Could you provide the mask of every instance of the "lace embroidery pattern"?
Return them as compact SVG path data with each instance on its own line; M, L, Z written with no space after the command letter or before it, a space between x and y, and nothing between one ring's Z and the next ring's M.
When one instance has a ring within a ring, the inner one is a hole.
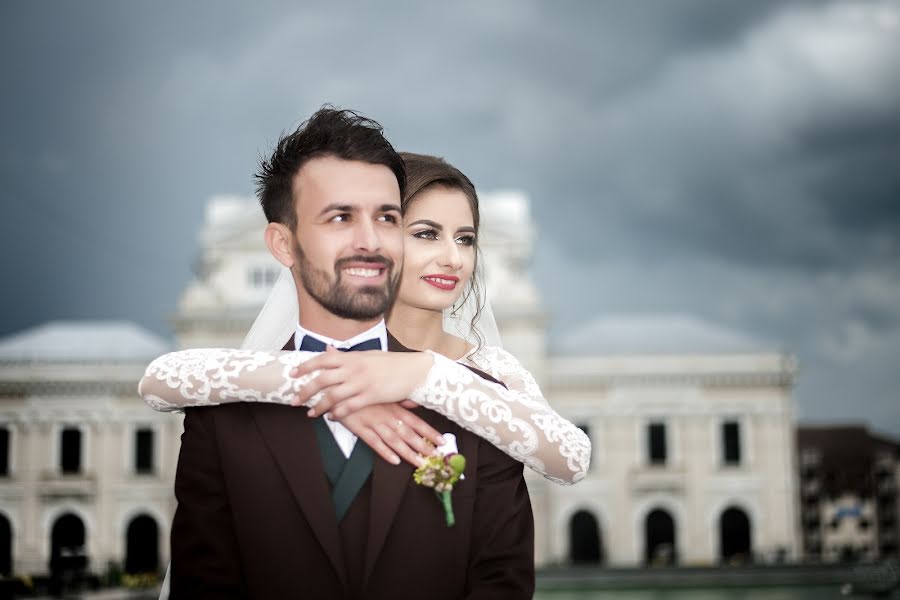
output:
M484 380L467 369L439 354L431 353L435 362L424 385L416 389L411 396L412 400L443 415L490 442L512 457L557 483L572 484L584 478L590 463L591 443L586 434L550 408L532 375L509 353L498 347L488 347L479 352L477 364L469 359L471 364L508 385L508 389Z
M467 368L441 355L432 353L434 364L424 385L414 391L410 398L422 406L434 410L487 441L548 479L563 484L572 484L583 478L588 469L591 453L591 442L584 433L553 410L546 401L532 375L509 353L498 347L489 346L481 349L475 363L473 355L464 360L506 384L508 388L483 380ZM317 376L318 372L299 378L290 377L290 370L317 354L306 352L270 352L224 349L194 349L169 353L154 360L147 369L138 391L148 405L159 411L176 411L195 406L213 406L230 402L260 402L288 404L295 400L300 389ZM322 397L319 392L306 405L314 406Z
M307 352L287 352L275 353L241 350L217 349L193 349L169 353L159 357L149 365L141 382L138 391L148 405L159 411L174 411L196 406L210 406L239 401L290 404L297 396L299 390L318 375L318 371L300 378L290 377L291 370L315 354ZM313 396L306 405L313 406L322 398L320 393ZM279 384L273 387L273 381Z

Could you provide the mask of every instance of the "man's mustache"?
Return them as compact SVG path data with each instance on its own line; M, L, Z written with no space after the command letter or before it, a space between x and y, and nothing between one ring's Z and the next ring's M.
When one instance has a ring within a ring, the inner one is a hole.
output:
M379 255L358 255L339 259L335 263L335 269L338 274L344 266L349 263L370 263L374 265L379 265L389 271L392 271L394 266L394 261L387 257Z

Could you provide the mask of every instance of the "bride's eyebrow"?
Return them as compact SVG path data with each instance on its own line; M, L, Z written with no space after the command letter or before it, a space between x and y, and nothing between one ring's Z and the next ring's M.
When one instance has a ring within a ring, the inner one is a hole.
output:
M443 226L440 224L430 220L425 219L421 219L409 224L408 226L413 226L422 224L427 225L431 227L440 231L443 230Z

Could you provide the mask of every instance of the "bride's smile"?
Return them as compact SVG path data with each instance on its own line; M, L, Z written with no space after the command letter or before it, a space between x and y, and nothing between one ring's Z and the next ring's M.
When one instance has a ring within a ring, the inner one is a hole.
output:
M397 297L397 304L437 311L441 311L453 305L464 292L474 270L476 261L475 242L476 231L470 199L461 191L438 183L425 188L410 201L405 213L404 262L400 286Z

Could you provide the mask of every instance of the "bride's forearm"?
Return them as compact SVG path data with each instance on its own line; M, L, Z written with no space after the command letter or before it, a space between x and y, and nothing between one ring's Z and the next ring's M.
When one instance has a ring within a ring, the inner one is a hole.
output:
M316 354L308 352L268 352L227 349L191 349L169 353L155 359L147 368L138 388L139 394L149 406L160 411L174 411L193 406L211 406L232 402L259 402L290 404L302 387L316 377L318 372L300 378L290 377L290 370ZM307 403L308 407L314 405L320 398L316 394Z
M530 394L518 389L508 389L479 377L467 368L441 355L433 353L435 362L425 383L414 391L410 398L421 406L436 411L466 429L488 441L510 456L547 478L562 484L572 484L583 478L589 466L592 445L585 433L554 411L540 394L536 385L532 386L537 391ZM496 375L489 369L485 369L489 374Z

